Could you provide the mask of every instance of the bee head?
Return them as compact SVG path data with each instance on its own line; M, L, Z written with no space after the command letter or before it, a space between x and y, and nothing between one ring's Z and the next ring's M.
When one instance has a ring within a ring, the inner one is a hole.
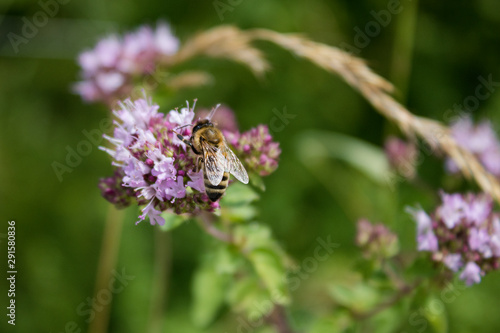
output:
M212 122L208 119L202 119L198 121L193 128L193 133L194 133L202 128L207 127L212 127L214 126Z

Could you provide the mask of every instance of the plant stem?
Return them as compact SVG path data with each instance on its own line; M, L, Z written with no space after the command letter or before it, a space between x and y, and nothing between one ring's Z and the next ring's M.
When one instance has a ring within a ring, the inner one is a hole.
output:
M415 29L418 12L418 0L413 0L406 4L401 14L397 18L397 25L395 31L394 44L392 58L391 78L396 87L398 87L401 94L401 100L404 101L406 100L411 72L414 44Z
M112 272L115 267L119 250L119 247L124 214L122 210L116 209L113 205L109 205L103 235L100 254L97 271L94 295L98 295L99 291L107 289L112 276ZM101 312L96 310L94 320L90 322L88 330L89 333L106 333L108 330L109 319L112 301L107 304L103 304Z
M204 212L200 214L200 218L198 219L197 220L200 226L206 233L219 240L226 243L232 243L233 241L232 237L230 234L226 233L215 227L213 222L214 222L213 214Z
M276 329L278 333L294 333L293 329L289 325L285 311L283 307L279 305L275 305L272 311L267 318L267 319Z
M164 310L166 306L166 300L168 296L168 283L171 270L172 252L172 246L171 233L163 231L156 227L154 232L155 252L155 262L151 294L150 316L148 333L158 333L162 332Z

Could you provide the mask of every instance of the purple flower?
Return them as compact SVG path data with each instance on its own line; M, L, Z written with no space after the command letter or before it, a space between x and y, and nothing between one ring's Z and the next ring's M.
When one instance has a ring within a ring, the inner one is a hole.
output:
M493 202L490 197L484 196L479 196L471 198L469 203L465 209L465 215L468 220L473 224L477 226L484 222L492 212Z
M187 173L191 180L187 182L187 186L188 186L200 192L205 193L205 189L203 171L195 172L191 170L190 169Z
M438 211L439 215L447 227L450 229L454 228L461 220L461 219L465 217L465 213L468 208L466 203L461 195L457 194L447 194L441 191L441 196L443 203Z
M417 247L419 251L430 251L432 252L438 250L438 241L432 229L432 221L426 212L421 209L416 209L409 207L405 210L412 215L414 219L417 224Z
M165 180L168 178L175 178L176 170L173 163L174 161L173 157L168 157L164 155L159 148L155 148L152 150L145 154L151 161L154 166L151 174L156 177L160 180Z
M165 196L166 194L167 199L174 198L178 198L180 199L185 197L186 196L186 192L185 187L183 183L183 177L177 177L177 180L169 179L166 184L167 187L165 191Z
M482 272L480 268L476 263L471 261L472 262L468 262L459 277L467 283L465 284L469 286L475 283L480 283L481 279Z
M143 214L139 216L139 220L135 223L137 224L142 221L148 216L150 221L150 224L153 225L157 224L161 226L165 224L165 220L164 218L160 216L161 212L161 211L155 209L153 205L152 206L153 201L152 201L142 210Z
M188 107L184 108L181 108L179 113L177 110L173 110L169 112L168 117L168 121L180 127L181 126L192 124L194 117L194 112L189 107L188 101L187 103ZM193 105L193 110L195 106L196 105Z
M436 236L432 230L428 230L428 231L417 234L417 249L420 251L428 251L433 252L438 250L438 241Z
M490 236L486 229L483 228L479 229L472 227L469 231L469 246L471 250L477 251L483 254L484 258L489 258L493 255L489 245L490 241Z
M459 145L476 155L485 168L495 176L500 176L500 144L496 134L489 121L484 121L475 126L470 118L462 118L451 126L452 134ZM458 172L458 168L454 162L449 158L446 162L446 168L449 172L454 173Z
M493 202L491 198L484 194L474 195L448 194L441 192L442 204L436 208L434 213L429 216L424 211L413 209L408 209L417 222L417 235L418 249L432 252L431 258L435 261L441 262L452 271L456 272L467 262L466 268L462 271L460 278L467 281L469 285L474 281L476 283L480 282L480 276L484 275L491 271L500 268L500 221L497 214L492 211Z
M429 230L432 230L432 221L428 214L422 209L416 209L411 207L407 207L406 210L408 213L412 215L414 219L417 224L417 232L419 233L423 233Z
M448 268L454 272L457 272L463 265L462 258L461 254L449 254L444 257L443 262Z
M86 101L91 102L100 101L111 105L115 101L131 92L133 87L132 82L135 77L154 72L158 63L164 58L176 53L180 44L177 38L172 34L168 24L159 22L155 30L148 26L139 27L136 31L127 33L123 38L113 35L105 38L98 42L95 47L80 54L78 61L82 70L81 74L82 80L74 85L73 90Z
M255 170L258 175L265 176L275 171L278 166L278 162L281 151L278 142L273 142L267 126L265 125L259 125L259 126L241 134L224 131L224 133L229 144L233 145L236 154L248 165L251 170Z

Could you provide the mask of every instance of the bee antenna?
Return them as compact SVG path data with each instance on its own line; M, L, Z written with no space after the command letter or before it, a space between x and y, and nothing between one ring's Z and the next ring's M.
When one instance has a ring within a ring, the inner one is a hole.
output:
M180 126L179 126L174 129L174 131L179 130L177 129L181 129L185 127L191 126L194 124L188 124Z
M211 111L207 117L207 118L210 122L211 120L214 115L216 111L220 106L222 104L217 104Z

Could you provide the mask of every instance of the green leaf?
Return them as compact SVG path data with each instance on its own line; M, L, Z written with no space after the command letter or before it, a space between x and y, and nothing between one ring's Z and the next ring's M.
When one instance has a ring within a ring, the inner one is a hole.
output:
M254 312L259 312L263 315L267 314L270 302L272 302L271 298L268 292L262 288L256 275L251 275L235 281L234 281L229 291L228 290L227 300L233 310L237 312L243 312L250 316Z
M266 190L265 184L261 176L257 174L254 173L250 175L250 183L257 188L263 192Z
M344 161L376 182L383 185L389 185L388 181L392 175L384 152L381 148L369 143L353 137L333 132L319 131L308 131L300 136L297 140L298 150L298 156L302 159L304 163L311 163L311 160L320 159L331 158Z
M371 318L370 323L374 333L388 333L397 332L398 327L400 327L402 319L404 316L399 309L395 308L395 306L386 309L377 314Z
M377 305L380 299L380 295L377 290L370 286L361 282L353 286L334 285L329 288L329 291L334 300L339 304L354 311L359 312L365 312L372 309L373 307Z
M248 251L257 248L267 248L265 247L273 248L277 246L275 242L272 238L270 229L266 226L255 223L248 224L239 226L234 229L234 237L235 243L243 247Z
M289 292L286 283L286 276L285 268L280 256L276 253L269 249L262 248L251 251L248 255L249 260L251 261L257 273L262 280L269 291L275 303L285 305L290 302Z
M251 186L246 185L239 182L235 182L237 183L231 184L230 188L226 191L226 195L221 199L221 207L231 207L247 205L259 198L259 195L253 190Z
M243 222L250 221L256 217L258 212L254 206L250 205L241 205L243 206L231 207L222 207L221 210L223 211L222 215L228 219L233 222Z
M343 310L337 310L334 314L328 317L317 320L313 325L307 332L314 333L337 333L344 332L352 326L353 322L352 318L347 311Z
M434 296L430 296L426 303L424 315L427 319L429 321L430 325L436 333L444 333L448 332L448 325L446 313L446 308L444 303L438 298Z
M159 226L162 231L170 231L176 228L186 221L188 217L168 212L165 212L160 215L165 219L165 223L163 226Z
M222 273L217 270L217 257L212 254L205 257L205 261L196 272L194 276L192 289L194 301L191 316L194 324L198 327L204 328L208 326L214 319L223 303L226 296L226 291L230 281L230 275Z

